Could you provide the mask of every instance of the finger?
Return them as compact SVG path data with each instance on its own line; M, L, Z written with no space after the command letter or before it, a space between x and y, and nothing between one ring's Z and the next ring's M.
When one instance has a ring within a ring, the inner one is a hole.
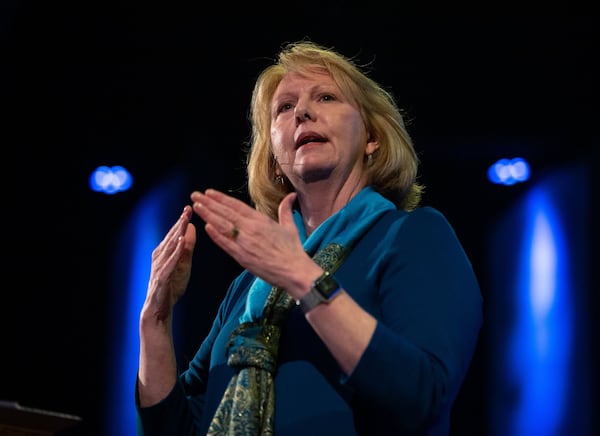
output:
M293 211L293 205L296 199L297 195L295 192L291 192L283 198L279 205L278 212L279 224L286 228L291 228L292 226L295 230L295 224L292 211Z
M262 217L259 213L244 203L227 195L215 190L208 190L208 195L197 192L193 193L191 197L195 200L194 207L194 211L208 224L212 225L216 231L230 239L235 240L240 232L239 228L247 227L246 222L257 217ZM242 211L251 211L245 215L239 213L241 208Z
M201 197L197 197L197 200L193 205L194 212L204 220L206 224L214 227L217 232L224 234L228 234L235 225L236 215L232 212L228 212L220 205L214 201L203 195Z
M186 227L185 234L178 236L175 240L175 245L172 250L164 251L161 254L162 262L164 262L164 268L170 271L174 270L179 263L184 262L189 262L193 255L193 251L196 241L196 229L193 223L188 223Z
M185 230L185 234L182 237L184 244L184 249L191 252L195 246L197 237L195 224L191 223L188 223Z
M186 229L185 235L181 236L177 239L177 245L170 255L168 261L170 268L174 268L183 262L188 262L192 259L194 246L196 241L196 228L191 222Z
M206 190L204 193L196 192L192 194L192 199L201 198L213 200L223 207L223 209L218 209L221 211L227 216L232 213L234 213L238 216L243 217L251 216L255 211L254 209L244 202L236 198L217 190L211 188Z
M191 206L186 205L183 210L181 214L177 220L169 230L162 240L160 245L169 244L173 242L177 242L179 236L183 236L185 234L187 227L190 222L192 210Z
M228 205L224 195L208 195L204 193L196 191L190 196L193 202L194 211L200 210L202 209L207 218L211 217L216 218L220 217L223 218L231 217L235 210L236 209Z
M205 224L205 230L208 236L222 249L237 260L236 255L236 249L237 247L236 240L231 237L230 234L222 232L222 231L209 223Z
M184 234L187 226L191 218L192 209L190 205L185 205L183 210L181 214L176 222L169 231L166 236L170 237L174 234Z

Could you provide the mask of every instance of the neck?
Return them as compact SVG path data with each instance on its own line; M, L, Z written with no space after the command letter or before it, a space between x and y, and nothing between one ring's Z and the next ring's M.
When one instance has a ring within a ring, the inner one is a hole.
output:
M307 235L310 235L321 223L347 205L352 198L365 187L366 183L365 177L361 177L354 179L348 179L342 186L334 186L328 180L306 184L296 189L298 196L298 201L302 214Z

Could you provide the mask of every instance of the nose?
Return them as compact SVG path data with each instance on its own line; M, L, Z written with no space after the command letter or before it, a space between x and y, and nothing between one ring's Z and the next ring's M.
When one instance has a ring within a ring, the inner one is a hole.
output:
M295 116L297 123L301 123L308 120L312 120L314 119L314 115L313 115L311 110L308 105L304 104L298 104L295 109Z

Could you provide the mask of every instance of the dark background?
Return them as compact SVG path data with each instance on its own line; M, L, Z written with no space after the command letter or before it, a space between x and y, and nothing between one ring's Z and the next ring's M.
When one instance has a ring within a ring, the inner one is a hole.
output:
M423 202L441 209L451 221L471 257L486 297L486 236L495 218L527 188L516 185L510 188L494 186L485 180L487 167L501 157L526 156L536 176L576 161L598 168L596 95L597 19L589 16L406 16L398 9L355 8L342 2L329 7L296 3L285 6L294 12L226 11L208 14L205 7L159 6L83 2L63 5L15 1L4 1L0 18L3 169L3 290L0 305L3 368L0 377L0 399L18 401L25 405L75 414L84 418L83 434L95 434L103 419L107 383L106 366L111 343L120 336L113 323L123 289L114 283L114 252L124 219L147 191L177 169L189 176L179 201L182 207L190 190L199 188L242 189L245 180L242 145L248 138L247 109L254 80L261 69L269 63L282 43L306 37L370 64L371 76L392 92L406 112L410 130L422 160L421 180L427 187ZM486 430L486 400L487 336L484 328L478 353L456 408L454 434L485 434ZM202 253L194 278L210 277L217 291L203 299L209 315L238 266L201 238ZM135 175L134 189L113 197L91 192L86 185L90 172L100 164L125 166ZM188 339L194 347L211 319L208 314ZM179 206L162 212L170 223L179 213Z

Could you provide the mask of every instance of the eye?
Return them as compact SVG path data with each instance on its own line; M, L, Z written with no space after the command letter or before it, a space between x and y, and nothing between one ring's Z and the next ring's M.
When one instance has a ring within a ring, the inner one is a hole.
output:
M335 96L331 94L324 94L320 96L320 100L323 101L332 101L336 100Z
M289 103L284 103L277 107L277 113L287 112L293 108L293 105Z

